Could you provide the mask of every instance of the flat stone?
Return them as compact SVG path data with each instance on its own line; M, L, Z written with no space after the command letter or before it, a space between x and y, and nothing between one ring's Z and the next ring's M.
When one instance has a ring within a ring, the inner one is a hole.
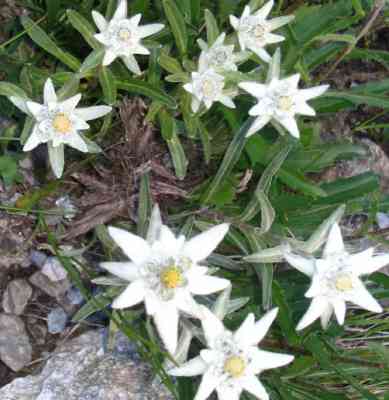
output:
M64 310L60 307L54 307L56 308L52 309L48 315L47 322L48 329L49 333L53 334L57 334L63 332L66 326L66 324L68 320L68 316Z
M38 288L50 296L57 299L64 295L67 291L71 285L67 278L59 281L54 282L50 280L51 279L39 271L36 271L29 279L30 283L31 283Z
M61 345L49 358L40 374L17 379L0 389L0 399L5 400L150 400L170 400L174 398L163 385L156 380L149 365L140 361L124 358L116 358L110 353L104 353L102 346L102 331L90 331Z
M25 279L15 279L8 284L5 291L3 295L3 299L2 303L3 309L6 313L20 315L23 313L26 306L33 292L31 287Z
M0 359L11 369L16 372L20 370L32 361L32 349L23 321L17 316L6 314L0 314Z
M67 278L67 272L62 265L60 261L57 257L48 257L42 268L41 272L49 278L52 282L56 282L61 281Z

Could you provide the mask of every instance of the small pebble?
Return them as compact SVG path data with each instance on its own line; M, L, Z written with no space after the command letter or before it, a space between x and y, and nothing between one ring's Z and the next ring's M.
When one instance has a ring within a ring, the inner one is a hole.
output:
M42 251L32 250L30 254L30 258L31 264L39 268L42 268L44 265L47 259L47 255L43 252Z
M52 282L56 282L64 280L67 276L67 271L66 271L57 257L49 257L46 261L42 269L42 273L48 277Z
M385 229L389 228L389 215L385 213L379 212L377 212L376 216L376 220L378 225L380 229Z
M66 326L68 319L68 317L64 310L60 307L55 307L57 308L52 309L48 315L47 324L49 333L53 334L57 334L63 332Z
M79 305L83 303L84 299L81 292L78 288L74 287L73 287L71 288L70 288L66 295L67 299L69 300L70 304L75 305Z

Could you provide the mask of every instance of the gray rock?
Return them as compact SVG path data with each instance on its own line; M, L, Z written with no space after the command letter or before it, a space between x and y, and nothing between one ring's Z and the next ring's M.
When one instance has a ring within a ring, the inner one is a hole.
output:
M63 332L66 326L67 320L68 322L68 317L65 311L60 307L54 307L56 308L52 309L48 315L47 324L49 333L53 334L57 334Z
M60 261L57 257L48 257L42 268L41 272L49 278L52 282L56 282L61 281L67 278L67 272L62 265Z
M33 265L39 268L42 268L44 265L48 257L47 256L44 252L35 250L32 250L30 254L30 260Z
M155 380L149 366L145 363L124 359L116 359L110 354L104 354L101 347L102 335L100 331L90 331L60 346L48 360L42 371L39 375L16 379L12 382L0 389L0 399L5 400L149 400L172 400L173 398L164 386Z
M0 314L0 359L11 369L16 372L20 370L32 361L32 349L23 321L17 316L5 314Z
M26 323L27 329L33 339L33 343L34 342L39 345L44 345L46 341L46 338L48 330L46 324L42 321L36 318L32 317L28 317Z
M39 271L36 271L29 279L30 283L31 283L38 288L50 296L57 299L64 295L69 288L70 287L70 283L68 279L61 280L56 282L52 282L48 277Z
M84 300L83 296L81 292L78 288L74 287L73 287L69 289L70 290L66 293L66 297L70 304L73 305L80 305Z
M32 294L32 288L25 279L15 279L8 284L4 293L2 302L3 310L7 313L19 315L23 313L26 306Z

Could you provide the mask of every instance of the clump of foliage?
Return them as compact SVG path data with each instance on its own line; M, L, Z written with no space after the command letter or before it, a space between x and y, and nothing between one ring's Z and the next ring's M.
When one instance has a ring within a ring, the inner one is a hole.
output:
M69 153L73 162L70 169L51 161L55 174L66 178L100 164L112 168L105 176L117 173L120 189L114 196L131 190L131 202L120 202L119 214L111 210L101 218L101 210L88 216L87 228L78 226L68 237L78 236L93 230L106 253L102 261L121 257L103 224L120 215L126 207L132 207L130 224L125 227L143 237L152 227L152 204L161 200L166 225L188 237L217 223L230 223L223 245L207 260L220 277L232 282L232 290L200 300L218 315L230 329L236 329L251 312L258 318L275 306L279 308L278 318L263 346L295 355L295 363L260 376L272 399L381 399L388 395L388 353L384 345L387 327L383 313L374 315L360 310L349 312L345 327L332 323L325 332L316 322L301 333L296 332L296 323L310 303L302 295L310 285L308 279L294 270L281 268L286 242L299 252L314 255L323 245L331 228L346 214L364 213L369 216L357 235L367 235L376 211L387 211L389 200L380 194L378 177L370 172L321 184L316 177L338 160L365 157L365 149L348 141L326 144L321 137L321 120L342 111L352 111L361 105L382 109L389 109L388 80L371 82L340 90L333 87L309 102L317 115L298 117L298 125L282 124L276 117L269 118L252 131L254 119L248 116L253 103L251 85L300 74L303 88L320 86L343 61L371 59L388 68L388 52L358 47L358 42L384 10L384 2L369 0L307 1L277 1L271 17L294 15L280 23L276 33L285 39L266 47L267 53L243 44L230 24L231 15L240 16L248 5L253 12L264 6L264 1L151 0L131 1L125 11L129 17L142 13L142 23L155 27L142 36L142 48L136 58L124 59L120 51L107 55L107 44L102 36L107 24L124 3L113 0L49 0L25 0L20 2L28 12L6 26L9 39L0 46L0 72L5 76L0 86L2 114L13 122L0 136L0 176L7 187L22 181L17 167L37 119L29 104L32 100L40 103L45 84L51 78L61 102L81 92L84 105L91 107L110 105L114 111L103 113L82 136L91 155ZM178 399L192 399L196 393L198 381L179 378L176 386L165 371L171 367L162 351L156 329L142 308L119 310L106 308L123 289L121 283L112 278L91 276L95 282L108 288L94 297L84 285L83 278L92 271L89 267L77 269L67 258L57 254L89 301L73 319L81 321L100 309L109 314L111 331L120 328L133 340ZM221 93L211 101L196 95L196 82L208 61L199 55L212 49L215 43L234 46L236 57L228 69L214 71L208 78ZM66 185L66 179L54 181L47 169L39 172L43 187L25 195L14 208L2 206L6 211L38 213L38 228L46 232L45 212L31 209L45 197ZM182 322L178 354L166 358L171 362L183 362L202 348L199 322L188 318ZM118 144L112 141L121 119L124 124L123 138L142 149L139 155L129 146L120 146L120 168L105 154ZM369 290L379 299L387 299L389 282L386 275L376 272L370 276ZM155 183L152 166L155 148L166 155L166 171L158 167L159 174L169 180L169 186ZM131 107L136 119L115 111L130 98L143 98L142 106ZM155 144L146 156L147 143L135 138L138 131L148 140L153 129ZM58 240L49 230L47 239L55 250ZM110 191L110 184L101 181L99 190ZM181 200L166 201L166 192ZM82 238L86 245L91 238L87 235ZM61 119L61 129L69 123ZM245 392L241 398L254 398ZM173 190L172 181L179 189Z

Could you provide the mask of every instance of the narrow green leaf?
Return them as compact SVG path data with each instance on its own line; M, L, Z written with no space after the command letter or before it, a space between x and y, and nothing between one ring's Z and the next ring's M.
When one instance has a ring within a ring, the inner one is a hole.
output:
M323 94L322 98L331 98L345 100L357 105L362 104L380 108L385 109L389 108L389 97L385 96L376 95L370 94L364 94L354 93L350 91L348 92L340 92L330 91Z
M105 102L110 105L114 104L116 101L117 94L117 90L115 78L111 70L105 66L101 66L99 69L99 76L98 74L100 84L102 88Z
M170 96L160 89L148 83L134 79L130 78L124 80L116 80L116 84L118 89L124 90L128 92L133 93L144 95L165 105L169 108L174 109L177 107L175 100Z
M19 97L25 99L29 98L28 97L24 90L17 86L12 83L3 81L1 82L0 83L0 95L8 97L12 96Z
M98 66L101 65L103 59L104 53L104 49L101 48L97 50L94 50L86 57L81 66L79 72L80 76L83 77L87 75L94 69Z
M188 39L186 25L184 18L182 14L178 8L174 0L162 0L163 7L174 37L176 42L177 47L182 57L186 54L187 50L187 45Z
M95 34L95 29L91 23L84 17L81 14L74 10L69 9L67 12L67 16L71 24L83 37L88 44L94 49L98 49L102 47L100 43L95 39L93 35Z
M252 119L250 117L238 131L235 135L226 151L225 155L221 164L214 178L209 185L207 190L201 199L204 204L208 203L213 196L220 188L227 176L231 173L232 169L238 160L244 148L246 140L246 135L248 130L252 123Z
M138 213L137 234L142 237L146 237L148 224L152 209L152 202L150 185L150 181L148 173L144 173L141 178L139 194Z
M45 0L47 13L49 26L51 27L55 24L57 15L60 7L60 0Z
M23 26L26 30L31 39L39 46L62 62L74 71L78 71L80 67L80 62L75 57L59 48L55 42L46 34L46 32L27 16L21 16L21 22Z
M204 13L207 32L207 41L209 46L211 46L215 41L219 35L219 30L217 22L215 17L211 11L207 9L206 9Z
M172 74L179 74L183 72L184 72L179 62L174 58L167 55L166 53L162 52L160 56L159 57L158 62L161 66L163 68L167 71Z

